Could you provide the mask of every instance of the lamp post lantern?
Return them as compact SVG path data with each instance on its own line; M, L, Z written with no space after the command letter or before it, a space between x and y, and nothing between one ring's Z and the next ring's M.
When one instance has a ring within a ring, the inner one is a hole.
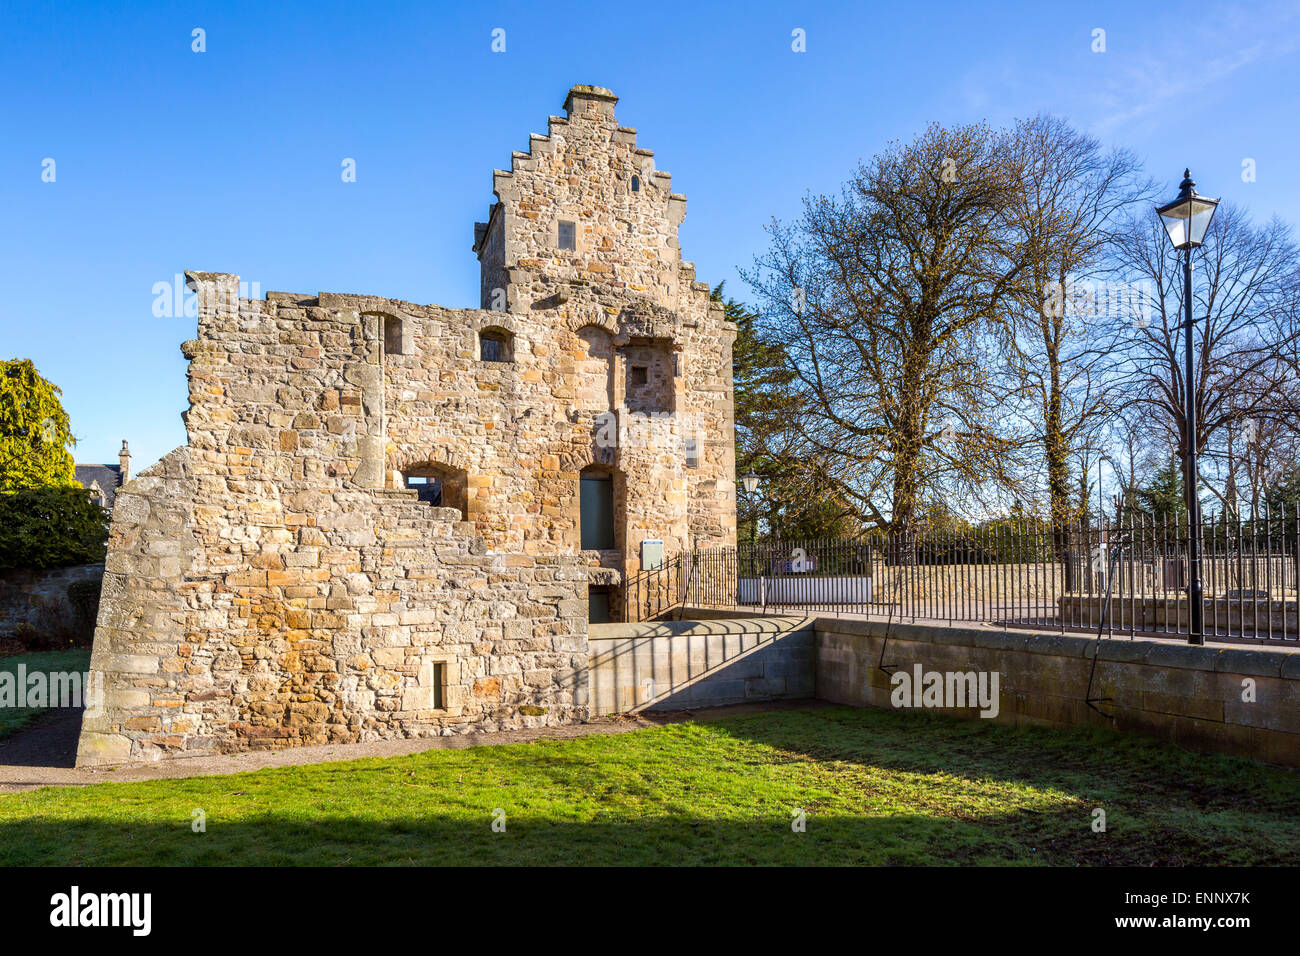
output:
M761 476L751 470L745 474L740 479L747 505L752 506L751 496L756 492L761 480ZM755 511L751 517L750 542L751 553L755 545L758 515Z
M1199 483L1197 421L1194 378L1191 250L1201 246L1219 201L1198 195L1189 170L1185 170L1178 197L1156 210L1175 249L1183 252L1183 286L1185 347L1184 366L1184 471L1185 499L1188 516L1188 552L1189 644L1204 644L1203 595L1201 560L1201 516L1198 493Z

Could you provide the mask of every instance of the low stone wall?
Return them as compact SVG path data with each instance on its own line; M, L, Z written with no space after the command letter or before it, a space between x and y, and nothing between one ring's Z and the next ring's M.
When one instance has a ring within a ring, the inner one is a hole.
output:
M814 687L814 635L810 619L802 617L757 617L745 619L683 621L589 625L590 696L592 716L648 710L680 710L739 703L813 697Z
M1229 631L1243 636L1262 640L1295 639L1300 630L1297 624L1297 603L1295 599L1267 598L1209 597L1204 600L1204 616L1206 628L1222 633ZM1138 630L1163 631L1188 630L1190 606L1186 597L1177 595L1161 596L1143 596L1113 595L1106 617L1116 627L1128 627L1132 621ZM1106 605L1105 596L1071 594L1058 597L1060 617L1072 626L1097 627Z
M67 592L70 585L84 581L100 581L104 573L104 565L100 563L40 571L20 569L0 572L0 636L10 637L24 623L42 632L53 628L72 628L76 626L76 611L70 603Z
M880 669L882 646L889 635L883 661L894 673L937 672L998 672L997 722L1067 727L1094 724L1154 736L1192 749L1237 755L1300 768L1300 652L1269 648L1196 647L1169 641L1112 639L1097 644L1093 638L1000 631L987 628L952 628L821 617L816 620L816 696L827 701L858 706L893 707L891 676ZM1088 683L1094 651L1097 663L1092 695L1110 719L1087 706ZM937 707L959 716L976 716L976 708Z

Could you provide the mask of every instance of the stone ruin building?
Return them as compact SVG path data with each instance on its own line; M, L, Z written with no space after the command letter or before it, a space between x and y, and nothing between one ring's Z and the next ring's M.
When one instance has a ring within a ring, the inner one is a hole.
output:
M621 584L660 552L735 543L735 515L731 344L736 331L679 251L678 232L687 201L613 114L617 98L606 89L576 85L548 129L492 177L496 201L473 235L482 275L481 309L452 309L362 295L268 293L264 300L240 298L235 274L187 273L199 307L197 338L181 346L189 362L188 442L117 490L90 680L102 689L85 714L76 762L82 766L200 754L566 723L587 717L588 621L622 617Z

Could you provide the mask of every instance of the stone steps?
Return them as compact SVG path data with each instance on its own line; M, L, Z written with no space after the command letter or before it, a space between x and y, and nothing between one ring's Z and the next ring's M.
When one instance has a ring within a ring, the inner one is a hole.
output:
M385 490L379 493L379 525L384 546L408 548L427 548L434 544L463 541L471 536L457 526L464 523L458 509L435 507L418 500L416 493L403 490Z

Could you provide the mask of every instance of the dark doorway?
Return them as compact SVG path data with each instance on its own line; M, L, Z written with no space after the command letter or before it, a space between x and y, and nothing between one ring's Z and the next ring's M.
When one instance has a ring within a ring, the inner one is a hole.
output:
M611 596L610 589L606 587L590 587L589 591L588 606L590 624L610 623L612 619L611 612Z

